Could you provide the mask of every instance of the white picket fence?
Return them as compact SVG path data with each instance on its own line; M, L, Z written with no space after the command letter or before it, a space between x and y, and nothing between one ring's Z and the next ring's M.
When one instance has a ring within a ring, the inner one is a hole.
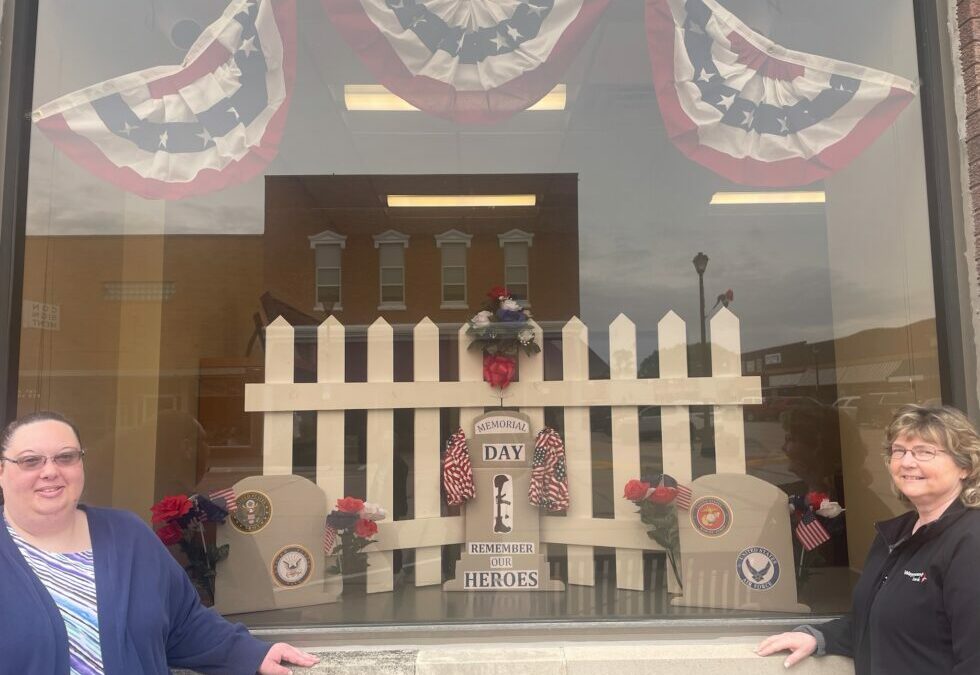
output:
M544 426L544 406L562 406L571 504L566 518L542 518L542 542L567 545L568 583L595 586L593 546L616 548L616 585L622 589L643 590L643 550L661 550L646 534L631 503L614 494L614 519L593 519L590 406L612 406L613 487L618 493L629 479L640 476L638 406L661 406L663 470L685 483L692 479L689 405L714 406L716 472L746 472L742 405L761 403L761 378L741 376L739 321L728 309L722 309L710 320L712 377L688 378L686 326L677 314L669 311L658 324L660 378L637 379L636 325L623 314L609 325L610 380L589 380L589 329L575 317L562 330L563 380L545 382L543 356L520 357L520 380L507 387L506 406L519 406L537 430ZM332 316L317 328L318 371L316 383L294 383L294 330L281 316L266 328L266 383L246 385L245 411L264 413L263 472L267 475L292 474L293 411L317 411L316 480L331 504L344 494L344 410L367 409L367 500L390 508L393 502L393 409L414 409L414 519L380 523L378 541L369 557L367 592L393 590L392 550L416 549L416 586L442 583L441 546L464 543L463 516L440 517L440 457L445 439L440 438L440 408L460 408L460 425L470 433L475 417L500 404L496 391L482 380L482 355L469 349L464 324L459 331L459 381L439 382L439 328L426 317L413 328L414 382L393 382L393 328L381 317L367 331L367 382L345 382L345 328ZM540 345L541 329L535 326Z

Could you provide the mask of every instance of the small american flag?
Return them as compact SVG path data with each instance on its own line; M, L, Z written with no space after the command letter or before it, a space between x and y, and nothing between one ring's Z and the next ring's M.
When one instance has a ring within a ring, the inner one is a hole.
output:
M328 556L332 554L337 534L337 530L329 525L325 525L323 540L323 548L324 554Z
M449 505L460 505L475 496L475 487L471 462L465 436L462 429L458 429L448 440L443 463L443 483Z
M690 510L692 499L692 492L690 488L679 483L677 485L677 494L675 500L677 507L686 510Z
M795 530L796 537L807 551L811 551L830 539L830 534L812 511L806 511L801 518Z
M229 513L234 513L237 509L237 502L236 504L237 495L233 487L229 487L224 489L211 492L209 495L210 500L219 504L224 504L225 508Z

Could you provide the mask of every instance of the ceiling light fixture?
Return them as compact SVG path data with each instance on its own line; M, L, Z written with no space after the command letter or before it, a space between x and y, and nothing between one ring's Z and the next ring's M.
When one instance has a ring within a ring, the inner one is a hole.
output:
M826 202L826 196L824 191L797 191L795 192L717 192L713 194L710 201L710 205L744 205L767 204L821 204Z
M358 84L345 84L344 89L344 98L345 106L348 111L419 111L412 104L391 92L384 85L372 84L368 85ZM547 94L527 109L533 111L564 110L566 105L567 91L565 84L558 84Z
M387 195L387 203L389 207L495 207L536 206L536 194L499 194L497 195Z

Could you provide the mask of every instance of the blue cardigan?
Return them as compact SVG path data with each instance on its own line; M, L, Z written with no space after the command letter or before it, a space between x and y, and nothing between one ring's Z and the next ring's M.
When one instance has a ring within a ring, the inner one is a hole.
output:
M187 575L154 534L141 520L131 513L110 509L80 506L87 514L93 550L101 648L106 675L169 675L169 667L191 668L208 674L254 675L271 646L252 637L243 625L229 623L214 611L204 607ZM68 646L65 624L53 600L19 552L6 527L0 523L0 673L29 673L33 675L69 675Z

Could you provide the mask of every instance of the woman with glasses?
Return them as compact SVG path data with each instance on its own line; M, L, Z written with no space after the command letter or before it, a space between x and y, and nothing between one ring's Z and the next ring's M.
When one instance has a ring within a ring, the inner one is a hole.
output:
M791 652L784 663L788 667L815 653L844 655L854 658L856 675L974 675L980 672L980 437L962 412L948 407L934 408L911 405L899 409L886 430L885 460L898 497L913 509L899 517L876 523L877 534L854 592L851 615L815 627L807 626L767 638L757 647L757 653L764 656L786 650Z
M5 500L0 511L0 672L39 675L105 675L170 674L169 666L190 668L205 673L284 675L290 672L282 663L310 666L318 660L283 643L270 645L252 637L243 626L230 624L214 612L203 607L186 574L143 521L128 512L79 505L84 485L83 451L75 426L59 414L43 411L15 420L0 435L0 486Z

